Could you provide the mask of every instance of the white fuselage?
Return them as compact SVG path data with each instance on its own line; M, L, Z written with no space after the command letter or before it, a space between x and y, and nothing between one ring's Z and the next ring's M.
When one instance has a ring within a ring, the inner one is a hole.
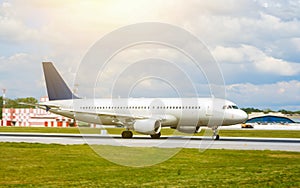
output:
M167 126L175 128L179 126L212 126L229 125L243 123L248 117L245 112L237 108L235 104L228 100L212 98L127 98L121 99L83 99L63 100L51 101L43 103L43 105L56 106L56 108L50 108L51 112L89 123L93 123L105 125L123 125L132 120L148 118L151 119L156 119L161 121L161 126Z

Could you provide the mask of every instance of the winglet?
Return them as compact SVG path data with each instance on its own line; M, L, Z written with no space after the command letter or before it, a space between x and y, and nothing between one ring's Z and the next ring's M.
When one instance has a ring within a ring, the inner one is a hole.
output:
M74 99L78 99L78 97L72 93L72 92L67 85L54 66L52 62L43 62L43 67L46 84L49 100L59 100Z

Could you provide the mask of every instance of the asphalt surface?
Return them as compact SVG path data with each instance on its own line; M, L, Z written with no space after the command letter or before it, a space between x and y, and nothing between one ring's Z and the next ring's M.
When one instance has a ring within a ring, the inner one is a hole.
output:
M71 134L30 133L29 133L0 133L0 142L15 142L38 143L51 144L53 143L65 145L81 144L102 145L124 146L133 147L148 147L171 148L196 148L201 150L208 149L224 149L247 150L268 150L291 151L300 152L300 139L288 138L260 138L238 137L221 137L218 141L213 140L209 137L189 136L163 136L159 139L152 139L148 136L134 135L133 139L122 139L120 135L113 135Z

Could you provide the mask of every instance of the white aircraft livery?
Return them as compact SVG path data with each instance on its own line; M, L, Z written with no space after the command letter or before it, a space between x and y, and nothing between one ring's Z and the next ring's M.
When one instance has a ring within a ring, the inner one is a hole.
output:
M219 139L218 130L218 126L223 126L236 124L246 122L248 115L244 111L240 109L232 102L224 99L214 98L112 98L84 99L74 95L51 62L43 62L43 67L49 101L36 104L35 106L57 114L84 122L96 124L118 126L122 126L126 128L122 133L122 138L133 138L132 130L144 134L149 135L153 138L161 138L161 127L169 127L185 133L195 133L200 132L202 126L207 126L213 129L213 139Z

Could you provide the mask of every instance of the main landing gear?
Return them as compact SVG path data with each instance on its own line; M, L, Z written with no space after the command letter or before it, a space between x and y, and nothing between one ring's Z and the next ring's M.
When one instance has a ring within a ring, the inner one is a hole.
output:
M161 135L160 131L159 133L151 135L150 135L152 139L159 139Z
M122 134L122 138L132 138L133 136L133 135L132 131L126 130L127 131L123 131ZM152 139L159 139L161 135L160 131L158 134L156 134L150 135Z
M213 128L212 127L213 133L212 139L217 140L221 139L220 138L219 134L217 133L219 132L217 127Z
M133 133L131 131L127 130L125 131L123 131L122 134L122 138L132 138L133 137Z

